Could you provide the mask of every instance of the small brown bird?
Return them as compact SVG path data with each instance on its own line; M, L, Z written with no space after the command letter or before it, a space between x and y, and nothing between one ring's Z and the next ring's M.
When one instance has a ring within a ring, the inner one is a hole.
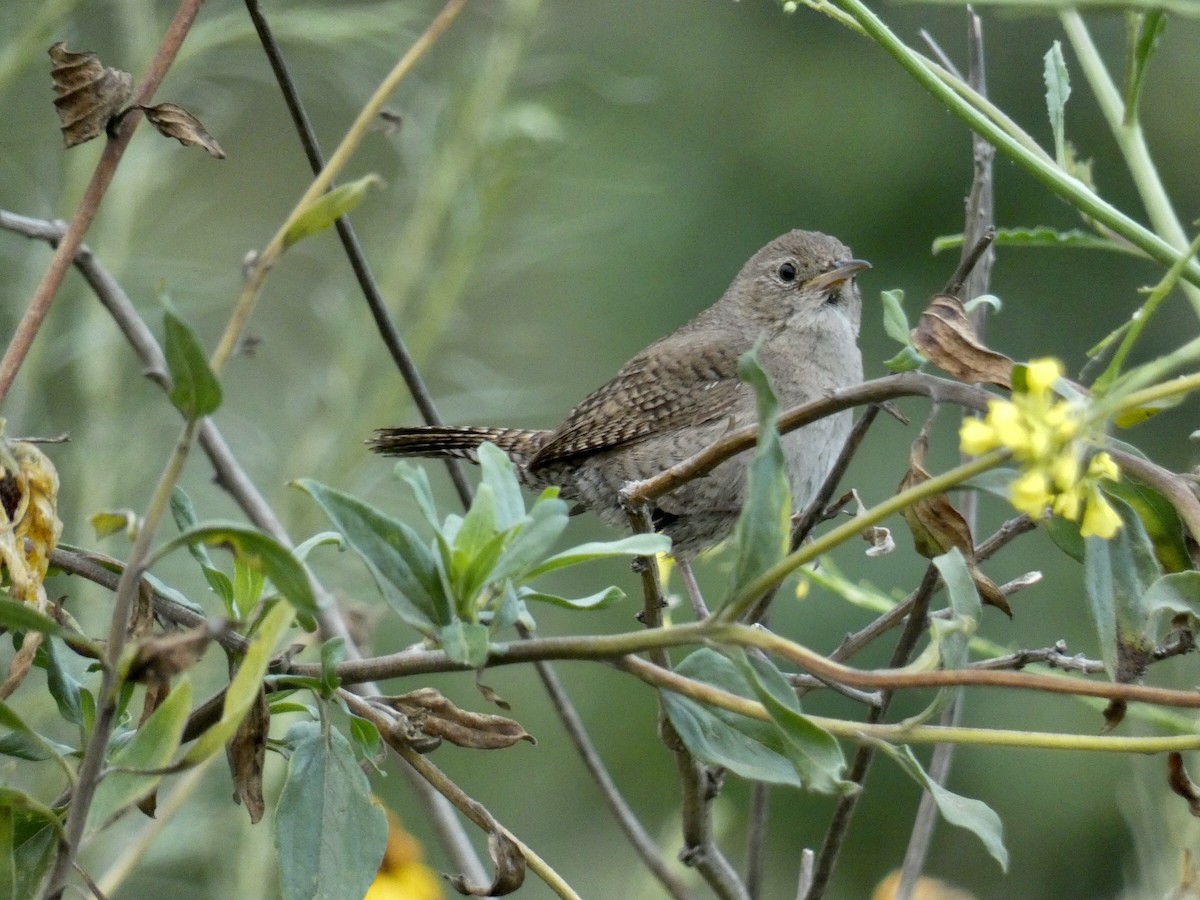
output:
M870 264L853 258L847 246L824 234L795 230L771 241L746 263L722 297L697 317L636 355L607 383L590 394L553 430L470 427L379 428L369 442L372 451L391 456L476 458L478 445L489 440L510 454L526 487L560 486L564 499L575 500L614 526L627 522L618 494L626 483L650 477L705 448L728 432L757 422L755 392L737 377L738 359L761 338L758 357L784 409L863 381L858 339L862 302L854 277ZM685 560L730 535L743 502L748 454L743 453L657 500L655 527L673 538L673 555ZM783 436L783 445L796 509L806 507L829 472L851 429L851 413L846 410Z

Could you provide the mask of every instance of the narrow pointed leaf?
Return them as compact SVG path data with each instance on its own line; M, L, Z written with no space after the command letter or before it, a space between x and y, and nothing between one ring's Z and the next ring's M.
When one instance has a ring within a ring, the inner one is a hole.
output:
M383 182L379 176L371 174L352 182L341 185L329 191L309 204L291 224L286 231L283 242L284 248L290 247L299 241L322 232L330 228L338 218L352 211L365 197L368 190L373 186L381 186Z

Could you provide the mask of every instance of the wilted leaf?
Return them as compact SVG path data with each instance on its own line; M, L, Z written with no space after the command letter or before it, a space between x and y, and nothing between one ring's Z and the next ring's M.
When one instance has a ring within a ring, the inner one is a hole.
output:
M245 805L252 824L259 823L265 811L265 804L263 794L263 770L265 761L266 745L270 722L270 714L265 693L260 686L257 698L232 739L226 746L226 754L234 785L234 800Z
M275 645L294 617L294 609L287 602L278 602L267 612L254 634L237 672L226 689L222 715L219 721L200 736L184 756L183 761L188 764L197 764L215 753L235 735L243 720L251 710L260 695L261 685Z
M1168 756L1168 784L1173 792L1187 801L1189 810L1193 816L1200 817L1200 789L1189 776L1184 765L1182 754L1178 752L1171 752Z
M1013 360L990 349L980 343L959 299L945 294L938 294L922 313L918 324L912 333L913 344L924 356L944 371L959 380L969 384L990 383L1007 389L1011 387L1010 376Z
M965 519L952 505L945 494L938 494L918 501L903 510L902 514L911 531L916 551L927 559L933 559L954 548L959 550L984 602L996 607L1011 618L1013 612L1002 591L979 567L975 557L973 536ZM922 467L928 448L929 419L910 448L910 467L900 482L899 490L904 491L929 480L931 475Z
M127 679L134 682L151 684L167 682L173 677L194 665L201 657L214 635L208 623L187 630L145 640L136 649L126 674Z
M148 121L164 136L175 139L185 146L191 145L200 146L216 159L225 159L225 153L214 138L210 135L199 120L185 108L173 103L166 102L153 106L140 106Z
M338 218L354 209L364 198L369 188L382 185L382 180L378 175L370 174L356 181L341 185L329 191L309 204L291 224L285 234L283 244L285 249L301 240L322 232L331 227Z
M61 124L65 147L69 148L92 139L105 132L109 122L125 105L132 95L133 80L130 73L114 68L104 67L95 52L70 52L64 42L56 42L48 51L52 61L51 75L56 98L54 102Z
M473 749L503 749L523 740L536 745L536 740L516 721L502 716L472 712L459 708L434 688L424 688L398 696L377 698L373 702L390 707L403 714L426 735L444 739L458 746Z
M456 891L467 896L484 896L489 897L502 896L515 892L521 887L525 875L526 865L524 857L519 847L502 829L500 825L493 820L488 834L488 847L495 871L492 883L488 886L472 884L465 875L448 876L447 880Z

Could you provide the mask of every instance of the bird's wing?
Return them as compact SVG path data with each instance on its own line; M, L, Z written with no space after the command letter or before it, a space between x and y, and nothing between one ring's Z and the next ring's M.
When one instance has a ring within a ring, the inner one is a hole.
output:
M747 387L737 378L738 357L751 346L743 337L726 332L699 334L698 330L673 333L636 356L610 381L582 400L553 432L530 463L530 469L566 458L607 450L686 425L696 425L717 421L728 416Z

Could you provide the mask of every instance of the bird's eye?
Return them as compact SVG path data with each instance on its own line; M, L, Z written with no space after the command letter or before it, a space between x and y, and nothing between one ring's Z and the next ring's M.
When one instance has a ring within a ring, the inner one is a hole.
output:
M790 262L785 262L778 268L778 276L783 282L788 283L793 282L797 276L797 271L795 265Z

